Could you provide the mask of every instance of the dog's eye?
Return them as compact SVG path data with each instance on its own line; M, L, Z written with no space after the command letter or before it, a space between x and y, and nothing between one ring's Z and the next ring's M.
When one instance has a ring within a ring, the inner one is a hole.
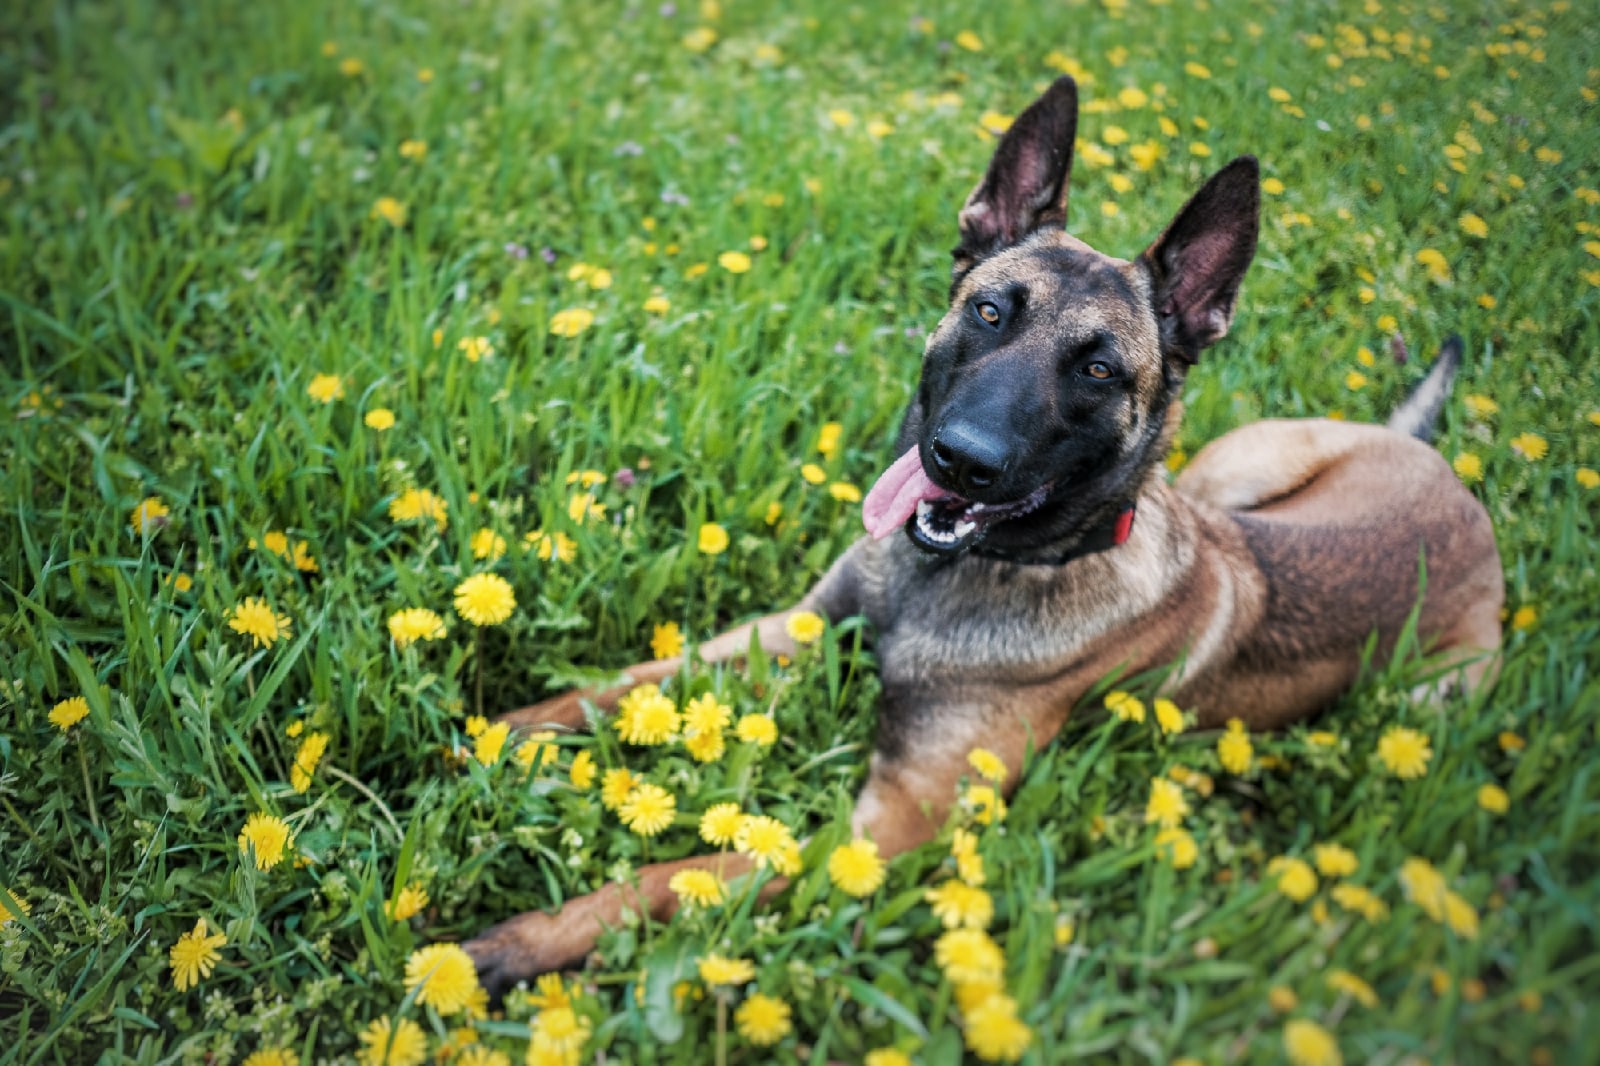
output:
M999 310L993 303L983 302L976 305L976 312L983 321L992 325L996 324L1000 321L1001 315Z
M1112 372L1110 368L1106 363L1099 361L1095 361L1088 364L1084 367L1084 372L1089 376L1098 380L1106 380L1112 378Z

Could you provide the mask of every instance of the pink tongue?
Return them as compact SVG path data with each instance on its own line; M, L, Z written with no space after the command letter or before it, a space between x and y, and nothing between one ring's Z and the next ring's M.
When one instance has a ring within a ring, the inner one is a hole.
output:
M913 447L891 465L872 487L863 504L863 518L866 529L874 539L881 539L901 528L922 500L938 498L947 494L929 479L923 469L918 448Z

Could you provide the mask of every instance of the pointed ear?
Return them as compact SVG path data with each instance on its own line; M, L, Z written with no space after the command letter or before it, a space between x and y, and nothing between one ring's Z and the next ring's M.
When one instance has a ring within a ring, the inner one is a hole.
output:
M1142 256L1154 279L1154 300L1164 351L1192 365L1202 349L1225 335L1233 317L1239 285L1253 257L1257 243L1259 206L1259 170L1255 157L1241 155L1212 177L1187 203L1166 230Z
M953 252L955 274L961 274L978 260L1022 239L1030 232L1047 225L1065 225L1067 191L1077 118L1077 89L1073 78L1062 76L1056 81L1012 123L1001 139L985 175L968 198L958 217L961 243Z

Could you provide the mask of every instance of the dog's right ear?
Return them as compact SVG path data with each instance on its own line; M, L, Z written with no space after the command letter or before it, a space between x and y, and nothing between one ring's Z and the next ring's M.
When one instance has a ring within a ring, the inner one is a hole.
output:
M1062 76L1056 81L1012 123L1001 139L985 175L968 198L958 217L961 244L953 251L953 274L958 278L981 259L1020 240L1045 225L1065 226L1068 184L1077 122L1077 87L1072 77Z

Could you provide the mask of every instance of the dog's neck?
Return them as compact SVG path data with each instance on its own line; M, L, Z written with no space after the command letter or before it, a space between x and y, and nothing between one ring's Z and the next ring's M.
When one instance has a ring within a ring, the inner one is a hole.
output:
M1050 547L1042 552L1013 553L1003 549L985 546L981 543L972 549L972 553L981 557L1025 565L1060 566L1082 557L1112 549L1125 543L1131 534L1137 507L1136 499L1109 519L1090 526L1065 547Z

